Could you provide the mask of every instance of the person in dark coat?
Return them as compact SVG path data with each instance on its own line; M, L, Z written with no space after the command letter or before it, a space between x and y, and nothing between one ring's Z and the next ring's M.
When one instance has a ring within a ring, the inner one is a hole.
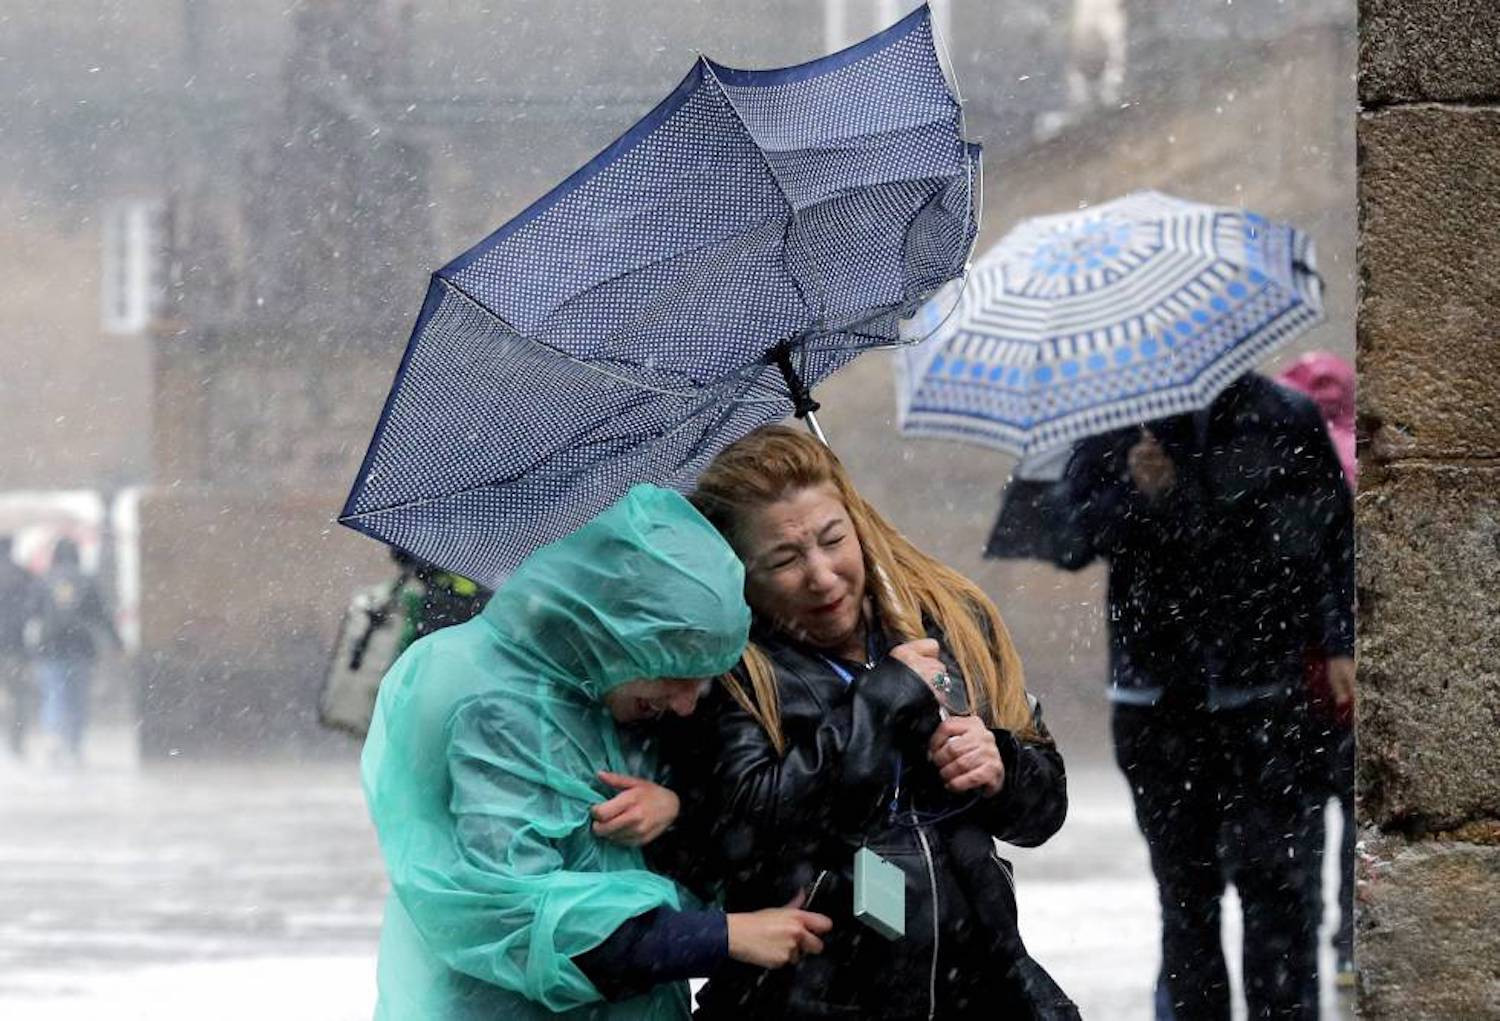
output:
M1332 683L1353 687L1352 504L1335 454L1314 404L1252 373L1233 382L1207 409L1080 442L1053 494L1062 525L1056 560L1074 570L1099 557L1109 563L1108 610L1115 752L1134 797L1137 820L1148 844L1160 894L1165 1012L1180 1020L1230 1018L1230 990L1220 939L1220 904L1225 874L1233 879L1243 904L1245 993L1252 1019L1315 1017L1316 921L1305 896L1307 861L1295 836L1302 818L1298 768L1307 727L1302 681L1307 647L1321 649Z
M35 695L28 650L25 645L25 625L36 611L40 598L40 582L27 570L13 560L12 541L9 536L0 536L0 685L9 698L10 718L6 735L11 752L18 758L24 755L26 738L35 712Z
M1026 951L1018 929L1012 867L996 853L995 838L1026 847L1043 843L1061 826L1068 806L1063 762L1023 681L1019 659L994 605L977 586L912 546L862 500L830 449L801 430L768 426L726 448L700 478L691 499L724 534L746 565L746 597L753 612L752 641L744 660L699 710L698 746L670 748L666 756L703 780L685 796L684 824L703 826L700 883L717 881L727 910L753 904L796 902L835 919L823 953L777 973L726 963L699 994L699 1018L1074 1018L1077 1009ZM897 937L855 917L854 858L867 849L898 870L892 887L904 902L904 926Z
M36 678L41 697L40 721L43 730L60 742L61 750L74 762L81 760L82 744L88 721L93 671L101 638L120 648L121 641L93 579L83 572L77 545L64 538L55 545L51 565L44 580L42 596L28 626Z
M1306 816L1301 832L1310 861L1309 894L1314 911L1322 913L1322 866L1326 834L1325 811L1328 798L1337 798L1342 818L1338 896L1340 922L1333 935L1340 984L1353 983L1353 928L1355 855L1356 849L1354 691L1334 689L1322 648L1310 648L1305 679L1313 732L1305 749L1303 790ZM1356 376L1353 364L1331 353L1316 351L1304 355L1276 376L1277 382L1310 397L1318 406L1352 494L1356 490L1357 468L1355 425ZM1340 555L1346 555L1354 544L1347 532L1331 536L1330 548ZM1352 584L1352 571L1342 571L1344 582ZM1336 528L1348 528L1347 520L1330 522ZM1352 604L1352 591L1345 598Z

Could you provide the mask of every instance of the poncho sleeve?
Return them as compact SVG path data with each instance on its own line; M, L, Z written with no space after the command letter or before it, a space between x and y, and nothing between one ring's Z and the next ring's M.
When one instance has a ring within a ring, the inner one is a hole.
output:
M586 782L602 764L590 760L591 748L578 728L559 718L555 702L512 695L469 699L454 712L446 732L450 832L434 854L391 868L393 888L431 951L450 968L513 991L554 1011L568 1010L604 998L572 960L601 943L625 921L659 907L678 907L675 884L646 870L638 851L602 842L592 835L589 808L603 798Z

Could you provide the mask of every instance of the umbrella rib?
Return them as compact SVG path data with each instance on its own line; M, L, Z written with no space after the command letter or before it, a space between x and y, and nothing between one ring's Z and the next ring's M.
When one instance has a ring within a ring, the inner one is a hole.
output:
M824 337L841 334L873 342L872 349L890 350L911 346L918 341L902 340L893 340L887 337L863 332L857 328L852 327L826 332L820 335ZM814 353L836 352L846 350L845 346L836 342L826 347L810 342L799 346L804 350ZM877 317L873 316L864 322L871 321Z
M438 277L443 283L475 307L493 319L520 339L544 349L573 364L642 391L675 397L692 397L698 389L678 390L652 386L608 369L595 362L582 359L547 342L523 335L504 319L462 288L446 278Z
M724 403L715 421L705 428L699 438L684 454L682 459L685 465L696 458L711 436L716 435L732 414L732 410L736 405L770 403L762 400L743 400L736 396L730 396ZM759 380L761 373L757 371L753 373L746 373L738 388L740 393ZM673 433L686 426L686 419Z
M641 391L671 397L690 398L701 392L702 386L697 386L680 390L654 386L610 370L599 362L580 358L552 344L522 334L503 317L496 313L460 286L445 277L439 276L439 280L467 302L522 340L545 350L572 364ZM619 359L609 359L619 364L639 368L645 368L637 363ZM737 403L774 403L771 401L758 401L746 399Z
M767 226L774 222L773 216L740 227L736 232L718 238L714 238L662 257L645 262L596 281L589 285L591 290L606 286L640 272L662 266L682 257L698 254L716 245L741 245L746 235L759 228ZM589 291L582 291L551 309L547 318L568 307ZM649 309L634 317L637 322ZM506 322L507 328L515 329ZM503 318L497 317L504 324Z
M710 63L700 55L700 61L705 71L714 84L748 140L762 160L768 173L776 185L793 216L796 216L796 208L785 185L741 113L722 82L714 72Z
M687 426L703 407L712 405L714 395L708 391L703 391L703 398L695 407L690 409L674 427L660 435L660 439L667 439L681 431ZM729 414L731 409L739 402L732 397L724 401L718 422L714 423L713 428L717 428ZM711 429L706 427L703 437L688 450L690 455L700 449ZM741 379L734 388L742 390L748 385L749 379ZM742 376L749 377L750 373L743 373Z
M342 522L354 521L393 511L420 508L488 489L519 482L534 469L541 465L542 461L535 461L525 469L502 479L490 479L433 496L407 499L341 516L338 520Z
M761 159L787 206L789 215L786 235L790 234L791 227L799 223L799 212L785 184L724 85L715 73L709 61L700 56L700 61L705 72L712 81L749 142ZM819 321L825 319L827 302L827 287L815 259L807 260L817 278L819 301L816 308ZM796 276L788 270L787 275L794 282L805 303L811 307Z
M921 338L891 340L887 337L861 332L861 327L882 317L895 313L905 302L882 307L845 326L830 330L825 330L818 336L827 336L837 333L875 342L873 349L895 349L920 345L941 330L957 311L969 286L970 274L966 267L960 277L961 282L959 294L955 296L954 303L941 322ZM942 288L938 287L928 293L928 301L937 294ZM833 350L838 348L821 349L805 343L802 347L810 347L814 350Z
M494 486L498 484L494 479L435 496L409 499L340 516L337 520L342 523L361 520L394 511L424 507Z
M530 469L504 479L491 479L434 496L405 500L340 516L337 520L341 522L357 521L388 512L424 507L483 490L520 481ZM669 436L681 430L698 412L698 408L712 400L712 394L706 390L692 392L691 396L698 396L697 408L689 411L675 427L662 435ZM734 383L734 388L742 392L763 378L759 366L751 366L739 371L740 380ZM785 403L785 397L760 399L737 397L731 397L724 402L726 409L735 405ZM701 449L702 440L693 449ZM532 464L531 468L540 466L538 462Z
M737 248L742 251L748 247L750 238L746 236L756 228L768 226L774 223L774 218L767 218L754 225L750 231L742 230L736 234L700 245L665 259L646 264L638 269L658 266L683 255L698 253L714 245L724 245L731 251ZM654 312L673 295L674 291L682 291L686 286L686 280L675 283L674 287L659 295L630 319L629 323L622 326L641 322ZM788 274L790 280L805 304L806 300L797 281ZM621 274L610 279L618 279L626 274ZM619 334L618 328L614 333Z

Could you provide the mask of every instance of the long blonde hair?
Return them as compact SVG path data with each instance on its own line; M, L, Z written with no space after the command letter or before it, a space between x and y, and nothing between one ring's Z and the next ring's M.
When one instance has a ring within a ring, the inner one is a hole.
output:
M959 667L972 705L985 712L988 725L1006 728L1023 738L1038 739L1026 693L1022 666L1010 635L993 601L973 582L915 547L859 495L843 465L826 445L805 432L785 426L767 426L724 448L701 476L690 499L737 550L746 515L802 489L831 483L844 504L863 552L867 585L879 623L890 636L905 642L926 637L925 619L935 623ZM786 751L775 672L767 654L752 642L743 656L751 691L730 674L723 679L735 699L761 724L779 753Z

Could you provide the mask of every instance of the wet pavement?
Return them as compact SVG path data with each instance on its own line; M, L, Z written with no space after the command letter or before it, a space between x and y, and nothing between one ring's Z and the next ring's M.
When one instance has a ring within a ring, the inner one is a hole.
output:
M118 1021L174 1021L191 1018L338 1021L368 1018L374 1001L373 971L384 879L360 795L353 751L347 761L272 765L136 764L126 735L96 739L88 766L70 770L0 762L0 1017L60 1021L107 1016ZM1079 1002L1085 1018L1146 1021L1157 962L1157 908L1143 844L1133 824L1126 791L1112 767L1073 765L1072 810L1067 827L1042 850L1007 852L1017 866L1023 933L1032 952ZM1231 962L1238 949L1237 910L1226 910ZM1326 1017L1348 1016L1328 988Z
M374 1003L373 962L385 885L372 832L365 816L353 754L346 763L247 765L160 764L136 769L122 742L95 742L91 764L75 769L0 763L0 959L0 1017L44 1020L107 1017L115 1019L267 1018L341 1021L368 1018Z

